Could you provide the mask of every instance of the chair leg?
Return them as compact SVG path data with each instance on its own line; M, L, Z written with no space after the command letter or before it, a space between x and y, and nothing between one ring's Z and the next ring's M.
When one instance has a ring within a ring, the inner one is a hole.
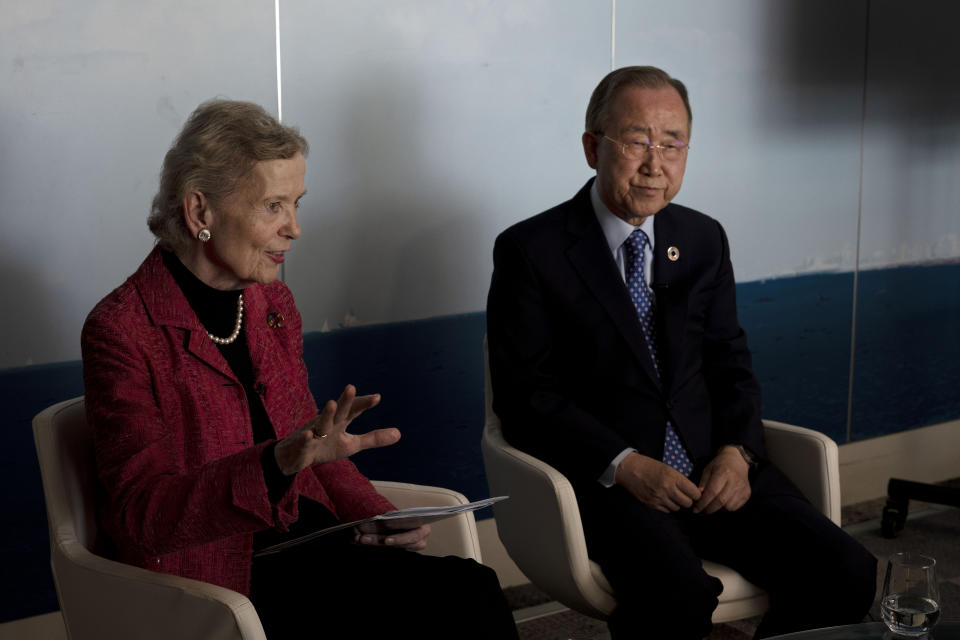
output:
M895 538L899 532L903 530L908 512L909 500L904 498L904 499L888 497L887 501L883 509L881 523L881 532L884 537L890 539Z
M882 535L887 538L894 538L904 527L907 518L910 500L917 500L929 503L960 507L960 489L910 481L894 478L890 478L888 485L888 498L883 510L881 525Z

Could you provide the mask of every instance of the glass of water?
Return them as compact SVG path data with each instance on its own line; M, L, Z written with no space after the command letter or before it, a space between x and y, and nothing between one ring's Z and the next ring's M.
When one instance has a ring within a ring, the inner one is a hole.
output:
M911 552L904 552L890 555L883 583L881 602L881 611L883 620L887 627L898 636L915 638L925 636L936 624L940 616L938 584L935 573L935 558Z

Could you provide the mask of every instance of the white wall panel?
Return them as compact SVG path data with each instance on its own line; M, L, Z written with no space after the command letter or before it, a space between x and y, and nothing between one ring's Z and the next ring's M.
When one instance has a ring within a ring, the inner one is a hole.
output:
M867 80L867 100L864 175L864 210L861 240L861 265L869 268L911 263L960 259L960 75L960 41L954 35L960 15L960 5L931 0L913 2L906 11L902 3L875 0L871 5L870 70Z
M684 186L675 201L708 213L723 223L730 238L738 282L814 271L853 270L855 262L865 3L818 0L771 2L764 0L726 0L722 2L674 0L670 3L622 0L616 4L616 66L652 64L663 68L686 84L690 94L694 123Z
M303 221L304 234L287 262L286 276L304 312L307 331L350 321L377 323L483 309L494 238L504 227L570 197L589 175L578 141L588 94L610 66L611 3L607 0L473 0L368 0L361 2L281 0L285 121L299 125L312 144ZM253 100L275 110L274 4L263 0L135 3L112 0L0 0L0 292L6 312L0 316L0 368L77 358L79 326L93 304L134 270L153 242L144 224L164 152L194 106L213 95ZM719 218L729 231L739 281L793 274L854 268L867 1L781 0L672 1L618 0L616 20L616 64L660 65L689 84L694 110L694 136L685 185L677 200ZM960 257L960 108L956 78L960 49L949 31L960 11L950 3L919 1L908 12L891 0L871 0L861 262L868 267Z
M0 213L0 296L4 301L0 322L0 368L79 358L79 328L93 304L133 272L153 244L145 223L164 154L191 111L203 100L218 96L257 101L276 111L273 3L229 0L151 3L116 0L33 0L28 2L0 1Z
M495 0L470 2L383 0L351 3L292 0L284 2L281 13L284 119L300 126L312 146L301 223L304 232L287 261L287 279L305 316L305 329L335 328L349 315L361 323L394 321L483 309L492 266L491 253L495 235L509 225L570 197L590 175L579 142L587 99L598 79L610 69L610 3L590 0L558 3L545 0Z

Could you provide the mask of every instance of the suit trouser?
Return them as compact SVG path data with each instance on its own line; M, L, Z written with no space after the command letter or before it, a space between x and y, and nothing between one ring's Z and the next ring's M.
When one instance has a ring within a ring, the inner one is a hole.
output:
M723 587L721 582L703 572L701 558L730 566L770 595L770 608L757 631L758 638L804 629L860 622L873 602L876 589L876 560L873 555L796 493L755 491L739 511L695 515L689 509L667 514L648 508L619 486L608 489L598 486L578 487L577 492L590 557L600 565L616 593L618 606L608 622L612 638L669 637L679 640L704 638L711 631L711 616Z

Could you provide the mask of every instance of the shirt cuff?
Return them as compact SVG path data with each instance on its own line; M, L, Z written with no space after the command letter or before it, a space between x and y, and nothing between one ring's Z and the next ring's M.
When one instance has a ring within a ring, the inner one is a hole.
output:
M626 456L638 450L628 447L615 457L602 475L598 478L598 482L604 487L609 488L615 484L615 474L619 465Z
M263 449L261 456L261 464L270 503L275 504L279 503L293 482L295 476L285 476L280 469L275 457L274 452L277 442L274 442Z

